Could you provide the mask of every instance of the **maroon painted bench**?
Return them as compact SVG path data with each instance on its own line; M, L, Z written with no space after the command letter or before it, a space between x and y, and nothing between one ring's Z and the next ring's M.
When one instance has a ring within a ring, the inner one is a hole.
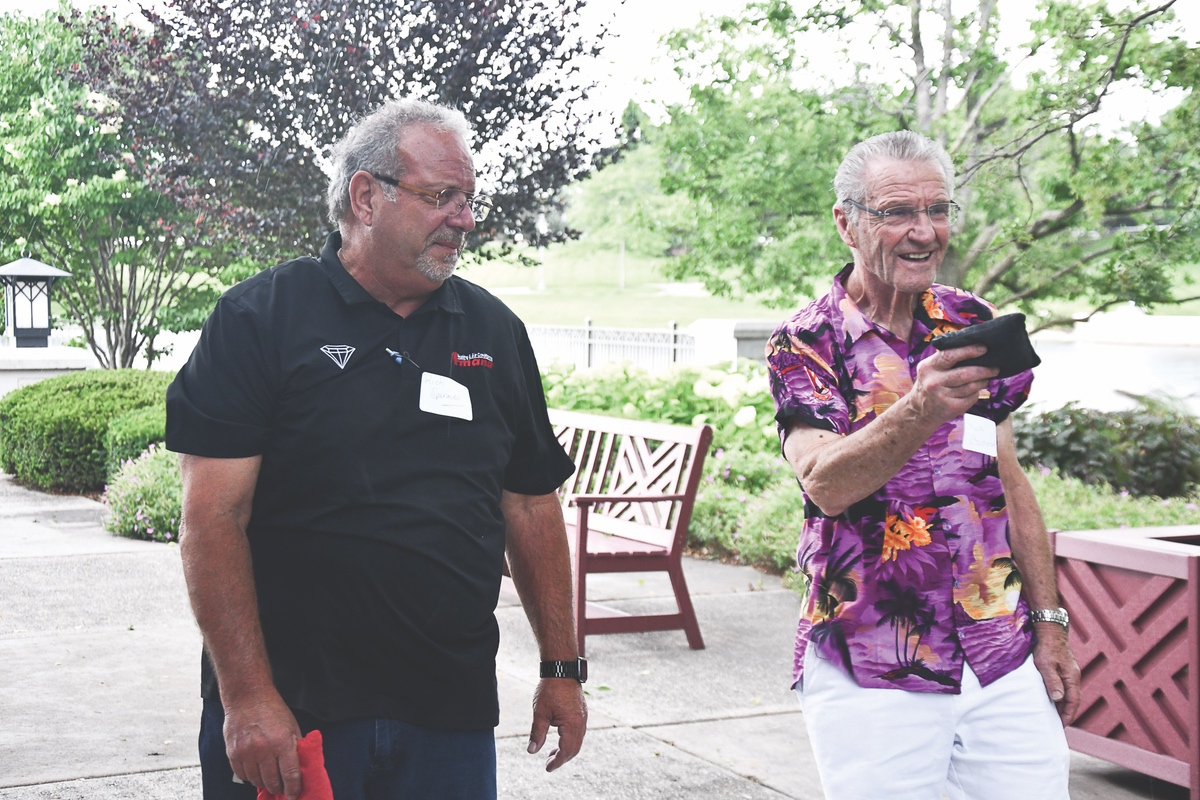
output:
M585 637L590 634L683 630L692 649L705 647L682 569L682 556L705 457L712 440L712 426L680 426L551 409L550 419L558 440L578 466L560 490L569 534L573 542L576 625L580 655L584 654ZM631 614L587 601L587 577L592 574L618 572L667 572L679 611L665 614Z
M1055 535L1056 570L1060 592L1071 619L1070 642L1082 671L1081 704L1078 716L1066 732L1070 748L1191 789L1191 800L1200 800L1200 526L1060 532Z

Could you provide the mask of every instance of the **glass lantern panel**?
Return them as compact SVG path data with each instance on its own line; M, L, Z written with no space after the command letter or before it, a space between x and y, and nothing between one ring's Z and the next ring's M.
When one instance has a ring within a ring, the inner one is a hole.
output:
M18 283L14 288L13 299L14 303L14 324L16 328L50 328L49 311L49 296L46 284L41 282L36 283Z

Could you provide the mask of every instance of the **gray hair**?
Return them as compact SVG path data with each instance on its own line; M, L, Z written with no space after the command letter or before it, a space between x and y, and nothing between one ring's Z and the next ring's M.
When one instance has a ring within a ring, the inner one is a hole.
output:
M876 135L856 144L845 156L837 171L833 183L838 203L850 199L865 203L868 186L868 167L877 159L889 159L901 161L922 161L930 163L941 170L949 200L953 200L955 173L952 159L942 145L919 133L907 130L899 130ZM853 217L858 211L851 206L846 212Z
M358 171L377 172L400 178L407 170L407 166L400 161L398 150L399 142L406 129L416 125L425 125L438 131L456 133L467 143L471 142L472 130L465 116L457 109L419 100L388 100L373 112L357 121L340 141L333 146L329 158L331 170L327 191L328 219L335 225L339 225L349 211L349 182ZM390 192L394 192L393 187L384 187Z

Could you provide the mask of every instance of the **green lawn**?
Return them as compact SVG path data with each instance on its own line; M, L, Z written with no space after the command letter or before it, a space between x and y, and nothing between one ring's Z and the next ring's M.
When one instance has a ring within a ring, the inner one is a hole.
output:
M1179 297L1200 297L1200 263L1185 266L1180 269L1180 276L1176 281L1176 290ZM1200 298L1184 304L1157 307L1154 311L1155 315L1172 316L1186 315L1191 316L1200 315Z
M535 324L579 326L589 317L594 325L610 327L663 328L673 321L683 328L700 318L724 318L781 320L789 313L783 309L773 309L758 303L710 297L696 284L681 284L668 281L661 273L662 258L650 258L627 255L622 266L620 254L614 250L586 246L582 243L574 242L546 249L541 255L543 267L524 267L492 262L462 265L459 274L499 295L526 323Z
M616 250L577 241L550 247L540 253L542 267L526 267L494 261L462 264L459 274L499 295L527 324L579 326L589 317L595 326L661 329L673 321L682 328L701 318L763 319L781 321L790 314L787 309L774 309L757 302L710 297L699 285L670 282L661 272L667 259L626 254L624 261ZM1200 296L1200 263L1183 268L1177 285L1180 296ZM1161 306L1153 310L1158 316L1200 315L1200 299L1179 305ZM1086 312L1084 304L1054 304L1054 312L1065 314ZM809 298L797 297L797 306Z

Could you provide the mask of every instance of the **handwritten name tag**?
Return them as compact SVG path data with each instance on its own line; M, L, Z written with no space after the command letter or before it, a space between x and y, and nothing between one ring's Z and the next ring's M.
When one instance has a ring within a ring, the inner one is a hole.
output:
M967 414L964 418L964 424L963 445L964 449L995 457L997 456L997 427L995 422L989 419L975 415Z
M467 387L447 377L427 372L422 375L419 408L424 412L458 418L469 421L473 419L473 411L469 391Z

